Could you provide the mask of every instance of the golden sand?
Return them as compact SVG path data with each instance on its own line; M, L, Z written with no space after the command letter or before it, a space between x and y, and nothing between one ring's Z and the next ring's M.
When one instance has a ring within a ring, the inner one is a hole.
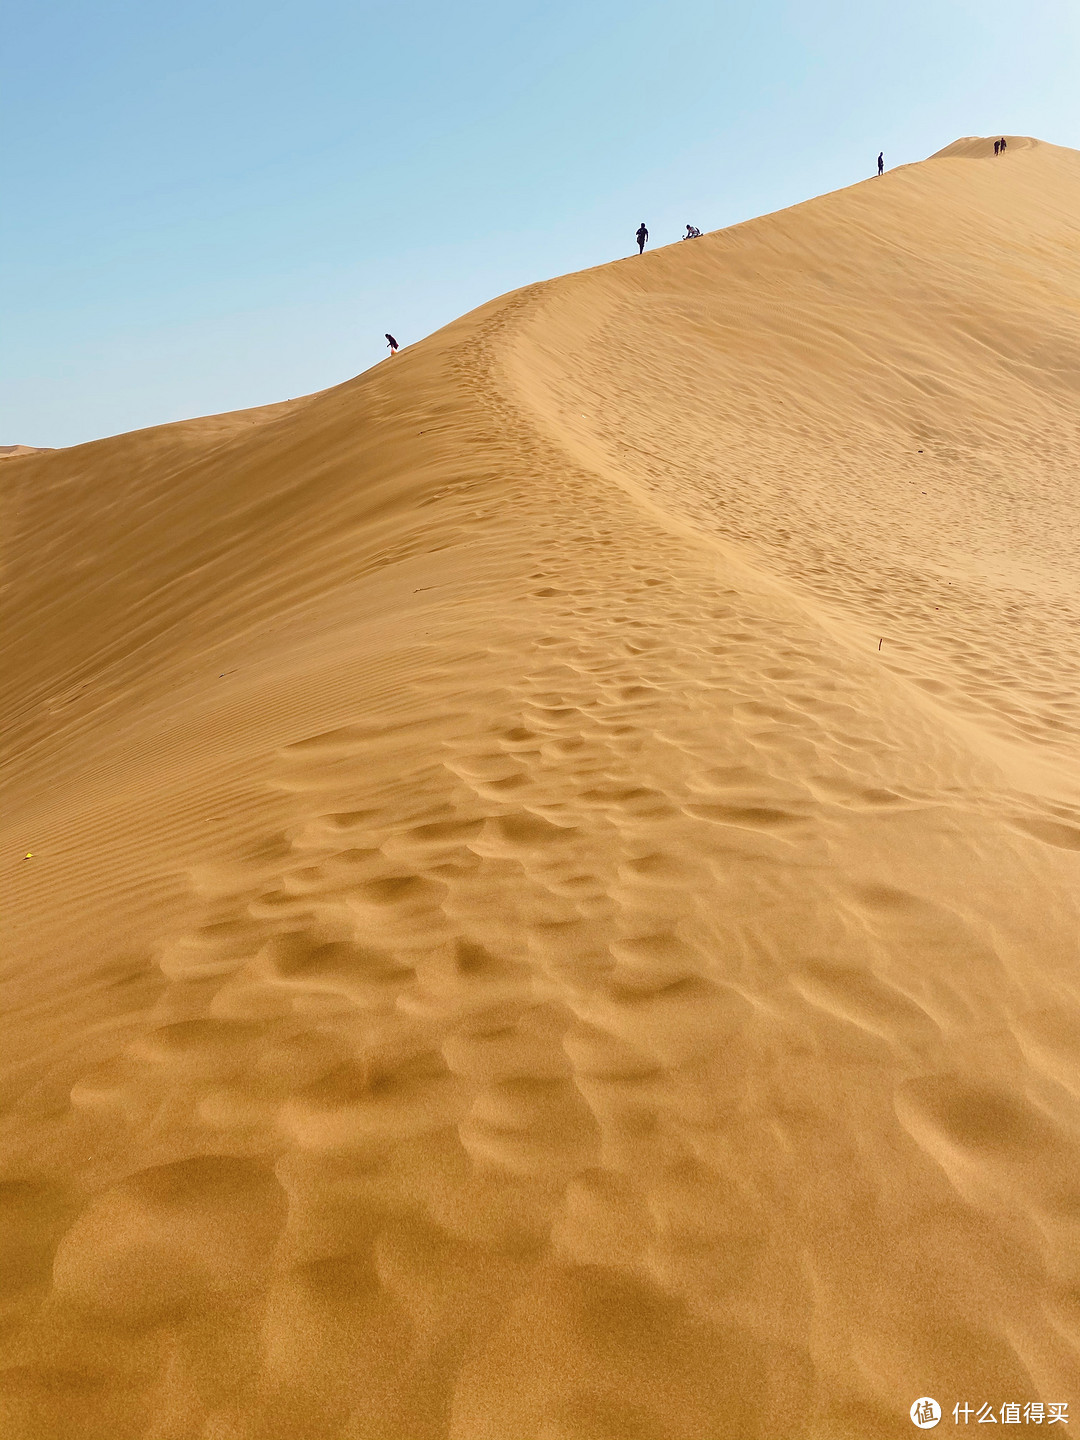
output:
M61 1440L872 1440L909 1435L915 1397L958 1403L1080 1401L1080 154L1015 136L998 160L985 139L760 220L504 296L346 385L282 405L162 427L3 464L5 619L3 1317L0 1435Z

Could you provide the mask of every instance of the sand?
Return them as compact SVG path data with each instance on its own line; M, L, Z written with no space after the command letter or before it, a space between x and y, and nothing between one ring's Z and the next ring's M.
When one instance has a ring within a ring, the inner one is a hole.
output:
M34 447L17 444L12 445L0 445L0 461L11 458L18 458L32 454L51 453L51 451L41 447Z
M1080 1401L1080 153L1012 136L1003 158L981 139L784 212L502 297L345 385L291 402L9 460L3 465L4 599L3 1375L2 1435L213 1440L852 1440L909 1435L915 1397L973 1405Z

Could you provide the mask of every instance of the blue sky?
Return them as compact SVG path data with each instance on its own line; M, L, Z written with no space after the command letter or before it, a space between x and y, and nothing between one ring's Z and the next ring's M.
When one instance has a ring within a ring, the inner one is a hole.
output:
M339 382L381 360L386 329L408 344L499 292L626 254L642 217L657 244L676 239L688 220L707 231L862 179L883 147L889 165L920 159L965 133L1021 132L1080 149L1080 8L1074 0L797 3L603 0L474 0L462 5L294 0L8 0L3 98L2 345L0 442L59 446L156 423L290 398Z

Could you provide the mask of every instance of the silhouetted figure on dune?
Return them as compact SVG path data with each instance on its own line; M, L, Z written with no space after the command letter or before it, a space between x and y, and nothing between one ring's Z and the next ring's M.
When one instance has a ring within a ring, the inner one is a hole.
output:
M385 332L385 337L388 342L388 347L391 353L391 357L397 353L399 347L397 341L389 332Z
M643 253L644 248L648 237L648 231L643 221L636 232L636 237L639 248L639 254Z
M884 169L883 152L880 152L877 160L878 172L879 177L883 173Z
M994 152L995 156L999 155L1000 149L1000 141L995 139L994 146Z
M1003 154L1007 147L1006 140L1003 136L1000 140L1000 152Z

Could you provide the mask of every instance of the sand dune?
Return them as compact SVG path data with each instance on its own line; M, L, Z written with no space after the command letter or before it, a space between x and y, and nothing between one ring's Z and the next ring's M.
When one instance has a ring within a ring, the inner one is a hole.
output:
M17 444L0 446L0 460L21 457L34 454L52 453L45 449Z
M782 213L502 297L357 379L313 397L24 458L4 466L5 577L4 1344L0 1432L7 1436L390 1440L847 1440L906 1435L917 1395L954 1403L1080 1402L1080 592L1080 154L1012 136L1002 158L982 139Z

